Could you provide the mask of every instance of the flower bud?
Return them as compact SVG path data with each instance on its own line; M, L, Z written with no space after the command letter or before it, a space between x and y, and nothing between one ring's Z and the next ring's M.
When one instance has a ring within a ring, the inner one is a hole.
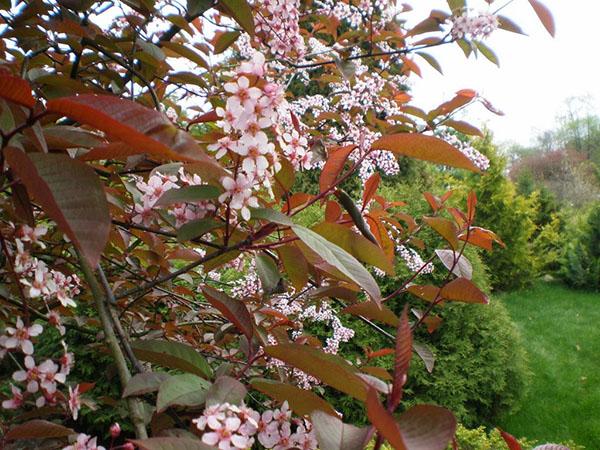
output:
M110 426L110 434L113 439L118 437L120 435L121 431L120 425L117 423L115 423ZM133 449L134 447L132 446L131 448Z

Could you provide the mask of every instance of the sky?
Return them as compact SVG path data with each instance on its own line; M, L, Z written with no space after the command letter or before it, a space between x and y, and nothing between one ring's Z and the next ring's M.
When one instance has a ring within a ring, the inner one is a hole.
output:
M515 0L500 13L515 21L529 36L524 36L501 30L496 31L486 42L495 51L500 61L500 69L483 57L466 59L457 46L429 50L442 65L444 76L435 71L423 60L417 57L424 79L415 81L412 93L416 104L429 108L451 98L456 91L466 88L472 88L491 101L493 105L505 113L502 117L493 115L480 105L473 106L463 117L475 125L486 126L493 131L496 143L527 145L533 143L536 135L555 126L557 116L565 111L565 99L574 96L585 96L591 99L593 110L600 115L600 61L598 57L596 32L600 15L600 0L542 0L553 13L556 25L556 37L552 38L541 24L527 0ZM445 0L419 0L412 3L416 13L422 10L423 17L430 8L448 9ZM492 9L504 4L507 0L495 0ZM479 10L486 11L489 6L481 0ZM473 1L469 1L470 6L479 6Z

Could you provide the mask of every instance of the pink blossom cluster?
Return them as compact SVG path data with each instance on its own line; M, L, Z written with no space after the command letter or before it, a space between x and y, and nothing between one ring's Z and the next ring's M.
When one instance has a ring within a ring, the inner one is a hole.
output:
M153 221L158 219L158 208L154 205L167 191L185 186L193 186L203 184L200 176L196 174L186 174L181 167L176 175L165 175L158 172L153 173L146 182L140 177L134 177L136 186L142 195L140 199L134 205L134 214L132 221L139 224L150 225ZM178 227L190 221L204 218L208 214L216 210L216 206L210 200L201 200L193 202L187 202L172 204L166 209L167 213L175 218L176 226Z
M486 171L490 167L490 162L488 158L476 149L468 142L463 142L454 134L448 132L442 131L437 135L456 148L468 158L472 161L474 165L482 171Z
M454 16L448 20L453 25L450 32L453 39L483 39L488 37L498 28L499 24L498 18L494 14L487 12L474 13L467 11L458 16Z
M64 306L76 307L73 297L80 293L80 280L76 274L66 276L61 272L53 269L49 269L45 263L29 253L26 244L38 246L45 249L45 244L38 239L47 233L47 227L39 226L33 228L27 225L22 225L15 234L15 243L14 268L15 272L20 278L20 283L25 286L24 294L33 299L40 298L45 302L56 299Z
M300 0L264 0L256 3L260 8L258 12L255 16L255 25L257 35L264 35L263 41L274 55L282 56L295 55L302 58L306 50L304 41L300 32L299 21L300 15L299 10L300 4Z
M250 220L250 207L258 207L258 200L254 193L262 186L270 190L271 183L270 178L281 168L275 146L267 133L271 130L275 130L280 120L279 108L285 102L283 88L277 83L268 82L263 78L266 72L265 58L263 54L255 52L251 60L241 63L234 78L223 86L227 96L225 107L217 107L216 112L220 119L216 124L227 134L214 144L209 145L208 149L216 152L216 158L220 159L226 156L235 164L234 174L225 176L221 181L225 192L219 196L219 202L226 202L231 210L240 212L243 220Z
M55 405L65 398L57 389L58 384L64 384L74 362L73 354L67 351L67 347L63 340L65 352L57 363L50 358L37 365L34 356L34 349L32 338L39 336L44 329L40 324L25 325L20 316L16 321L15 327L7 327L4 334L0 336L0 357L4 357L9 352L19 352L24 354L23 367L13 373L12 378L15 382L20 383L25 387L25 392L11 383L12 398L2 402L2 408L7 409L17 409L24 405L28 396L38 394L35 403L38 408L47 405ZM77 393L69 397L67 405L76 418L78 407L74 410L72 402L76 401Z
M396 1L382 0L360 0L356 2L347 2L331 0L319 0L315 2L318 6L318 13L334 17L340 21L346 21L351 27L359 27L364 21L373 19L373 28L379 30L395 16Z
M280 409L266 410L262 414L244 405L238 406L226 403L212 405L207 407L199 418L192 420L199 430L203 432L202 441L221 450L243 450L250 449L257 438L260 444L266 449L280 450L295 449L311 450L317 448L316 438L310 422L302 419L293 418L286 401Z

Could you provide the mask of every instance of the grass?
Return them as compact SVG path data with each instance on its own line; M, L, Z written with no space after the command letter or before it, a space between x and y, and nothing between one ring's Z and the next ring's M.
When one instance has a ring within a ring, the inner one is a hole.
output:
M529 289L500 296L520 331L529 355L530 368L532 373L530 386L519 411L505 418L500 426L513 435L547 442L571 440L591 450L600 448L600 294L574 291L558 284L539 283Z

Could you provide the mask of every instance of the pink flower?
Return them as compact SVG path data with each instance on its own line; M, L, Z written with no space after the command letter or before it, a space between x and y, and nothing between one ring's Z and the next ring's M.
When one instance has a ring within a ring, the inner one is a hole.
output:
M238 69L238 73L243 73L257 76L258 77L263 77L265 73L265 57L261 52L255 51L252 56L252 59L249 61L245 61L241 63Z
M53 310L48 313L47 318L48 316L48 323L56 328L63 337L66 331L65 327L62 325L61 321L61 317L59 313Z
M69 446L63 448L62 450L104 450L106 449L102 446L97 445L97 438L82 433L77 436L77 439L75 443Z
M11 399L5 400L2 403L2 407L5 409L17 409L24 403L24 398L20 389L15 386L11 384L11 389L13 396Z
M45 247L45 245L39 241L39 238L47 233L48 229L43 226L37 226L34 228L26 224L22 225L18 233L19 238L24 242L29 242L39 245L43 250Z
M41 387L46 391L52 395L56 390L56 383L64 383L66 379L66 374L59 372L59 366L51 360L48 359L39 365L38 369L40 373Z
M77 420L79 411L81 407L81 402L79 390L79 384L74 389L69 385L69 396L68 403L69 409L72 414L73 420Z
M109 429L111 437L114 439L118 437L121 433L121 428L119 424L120 423L113 423L110 427Z
M33 280L21 279L21 283L29 287L27 295L32 298L36 298L42 296L47 297L53 294L56 290L56 286L52 277L46 265L43 261L36 260L37 264L35 268Z
M28 381L27 385L26 390L31 393L36 393L39 389L39 385L40 373L39 369L36 365L34 360L32 356L27 355L24 359L24 365L27 370L23 370L15 371L12 376L13 380L20 382Z
M27 355L33 354L34 349L30 337L35 337L42 333L43 327L37 323L28 328L25 327L21 318L17 318L16 328L11 327L7 327L6 330L10 336L4 341L4 348L10 349L20 347L23 353Z
M253 180L243 174L238 174L235 180L231 177L227 176L223 178L221 183L225 189L225 192L219 196L218 200L222 203L229 199L230 199L230 207L236 210L241 210L242 217L246 220L250 220L250 211L247 207L259 207L257 198L253 196Z
M225 91L230 94L230 99L235 99L242 105L245 107L251 106L252 110L256 101L262 94L262 91L256 87L249 87L249 79L244 76L240 76L236 82L230 82L225 84L224 87Z

